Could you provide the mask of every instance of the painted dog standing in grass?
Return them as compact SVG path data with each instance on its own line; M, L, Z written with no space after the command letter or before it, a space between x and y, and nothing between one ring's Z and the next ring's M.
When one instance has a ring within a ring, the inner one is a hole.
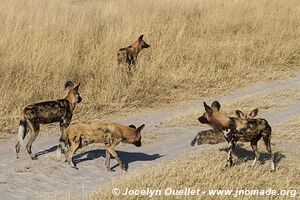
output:
M271 149L271 131L272 133L271 127L268 122L264 119L259 118L257 119L243 119L225 116L225 115L219 112L221 107L219 102L215 101L210 108L204 101L204 107L206 112L200 117L199 116L199 121L202 123L211 125L215 130L223 132L224 136L230 145L229 144L229 149L228 158L229 166L232 166L233 162L232 153L236 145L237 141L251 142L251 146L256 156L252 166L254 166L259 158L261 153L258 152L257 143L262 137L264 142L264 143L269 154L271 158L271 171L275 171L274 156Z
M47 124L57 122L61 123L60 124L61 131L69 125L71 121L72 117L76 104L81 102L83 100L80 96L78 91L80 84L75 85L69 80L65 85L66 95L64 99L60 99L55 101L50 101L42 102L26 106L23 110L21 119L19 124L18 141L15 148L16 148L17 158L19 158L20 147L24 139L28 132L30 132L30 137L28 142L26 146L28 153L33 160L38 158L37 156L32 154L31 148L34 141L38 135L40 128L40 124Z
M217 144L225 141L225 139L222 131L217 131L213 129L209 129L211 130L206 130L198 132L194 139L192 140L191 145L192 146L194 146L197 141L197 145L204 144ZM256 117L258 113L258 109L254 109L251 113L245 115L242 111L238 110L235 111L237 117L241 119L254 119L254 117Z
M119 49L117 56L118 65L119 64L124 64L128 66L129 73L131 71L131 67L136 65L137 61L137 57L141 50L145 48L149 48L151 46L143 40L143 35L142 35L138 38L139 39L129 46L128 47Z
M121 159L116 152L115 148L120 142L133 144L138 147L142 146L141 145L141 132L145 126L144 124L137 128L133 125L130 125L129 127L114 123L101 122L103 123L81 123L71 124L64 132L62 136L62 140L70 144L70 148L65 154L67 162L73 167L77 169L74 165L72 161L72 157L76 150L80 147L82 142L99 143L104 143L106 151L106 159L105 164L108 171L112 171L110 164L110 154L117 160L122 170L126 171L126 168Z

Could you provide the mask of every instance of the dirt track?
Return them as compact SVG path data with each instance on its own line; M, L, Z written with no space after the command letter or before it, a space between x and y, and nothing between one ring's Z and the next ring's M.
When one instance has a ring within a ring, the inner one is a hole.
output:
M114 172L107 172L104 162L104 152L101 144L86 147L77 154L74 159L79 169L78 171L71 168L65 163L63 157L57 160L56 155L56 146L58 142L58 136L50 136L46 137L38 137L36 141L33 145L33 151L38 153L38 161L31 161L24 148L21 149L21 158L17 161L14 149L15 141L11 139L0 147L0 158L1 162L0 167L0 199L39 199L43 197L75 192L85 195L96 186L101 186L117 178L122 177L123 173L117 165ZM214 99L205 98L195 102L189 102L179 106L158 111L152 111L128 117L118 121L123 124L134 124L139 125L145 122L146 126L144 133L151 132L168 135L165 139L145 145L139 148L126 144L121 144L117 149L121 157L129 166L127 174L134 173L153 162L159 162L163 160L172 159L195 148L206 148L206 145L194 147L190 147L190 142L199 130L199 127L160 127L161 124L169 121L176 117L187 115L199 109L199 115L202 111L202 101L210 101ZM222 97L216 98L222 102L228 102L249 96L276 91L281 89L300 88L300 74L297 77L284 81L273 83L263 84L259 84L253 87L240 90ZM268 116L260 116L267 119L273 125L286 120L299 116L300 111L300 107L290 105L276 110ZM300 152L300 144L293 146ZM112 160L111 165L117 164L115 160ZM281 114L284 109L284 116Z

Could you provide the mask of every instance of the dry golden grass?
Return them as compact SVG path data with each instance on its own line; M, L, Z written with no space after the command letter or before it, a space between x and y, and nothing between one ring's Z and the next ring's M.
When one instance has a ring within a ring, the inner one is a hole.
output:
M273 136L276 139L280 138L284 138L284 140L299 141L300 141L300 117L293 119L287 122L284 122L280 124L275 125L273 128L277 133L277 134Z
M18 116L23 106L30 103L63 97L63 86L66 80L82 82L81 93L84 101L76 109L76 115L83 119L95 114L109 113L124 108L135 108L193 99L239 87L246 86L257 81L264 81L287 77L299 69L300 37L299 39L300 21L299 10L300 2L296 0L280 1L255 0L251 1L244 0L240 1L222 0L218 1L202 0L188 0L184 1L174 0L149 1L145 0L113 0L109 1L77 0L2 0L0 7L0 80L1 98L0 107L1 121L0 126L3 131L17 127ZM128 77L125 68L116 66L116 53L119 48L129 45L143 32L146 41L151 44L151 48L143 51L139 57L139 63L133 77Z
M262 117L268 113L277 111L281 109L282 107L292 105L300 105L300 93L299 89L291 88L292 89L287 89L276 91L270 93L257 95L252 95L249 97L242 98L232 102L222 104L221 112L229 116L235 116L235 110L239 109L246 114L249 114L253 109L258 108L259 110L257 117ZM199 122L197 119L202 114L200 109L191 114L187 115L179 116L166 123L163 124L163 127L172 127L180 125L181 126L197 126L201 125ZM202 109L204 113L204 108L202 108ZM202 125L203 126L207 127L206 125Z
M254 170L248 167L249 163L245 163L241 161L238 165L231 169L223 171L226 159L225 151L221 153L216 149L205 152L197 152L184 158L159 165L148 169L143 173L130 176L118 182L113 184L99 192L98 192L88 199L117 199L121 197L117 196L113 196L111 193L112 188L116 187L125 192L125 188L136 189L151 188L155 189L178 188L178 189L187 187L204 190L211 189L240 189L244 188L251 189L267 189L271 188L276 189L299 189L300 183L298 178L300 175L298 170L290 170L297 166L291 163L292 160L284 159L284 164L279 162L277 172L273 174L269 173L269 163L262 165L257 165ZM174 199L174 196L161 196L156 199ZM122 196L122 199L138 199L138 197ZM246 197L243 199L259 199L262 197ZM222 196L222 199L232 199L232 195L231 197ZM206 196L207 199L213 199L217 197L210 197ZM192 199L196 197L185 197L185 199Z

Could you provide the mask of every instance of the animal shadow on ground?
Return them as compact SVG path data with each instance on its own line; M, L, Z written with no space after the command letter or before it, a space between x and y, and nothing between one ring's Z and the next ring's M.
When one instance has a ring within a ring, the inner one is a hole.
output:
M240 164L240 163L255 159L255 155L253 151L243 148L244 145L242 144L237 144L234 151L234 155L239 158L238 159L235 163L236 164ZM274 161L276 166L282 159L286 157L285 155L280 152L274 152ZM269 153L261 152L260 151L260 156L259 160L261 164L264 164L266 160L270 160L270 156ZM229 148L221 148L218 150L228 152L229 150Z
M137 161L152 161L157 159L161 157L163 157L163 155L155 154L151 155L139 152L131 152L117 151L117 152L119 156L122 160L126 166L126 168L128 168L128 164ZM84 161L93 160L102 157L106 158L105 157L105 150L101 150L97 149L99 150L91 150L86 152L80 153L74 156L73 157L73 161L75 166L77 166L77 164ZM116 168L119 164L117 164L113 166L112 169ZM113 159L114 159L112 156L110 157Z
M56 151L58 147L58 145L54 145L56 146L50 147L50 148L39 152L35 154L36 157L46 154Z

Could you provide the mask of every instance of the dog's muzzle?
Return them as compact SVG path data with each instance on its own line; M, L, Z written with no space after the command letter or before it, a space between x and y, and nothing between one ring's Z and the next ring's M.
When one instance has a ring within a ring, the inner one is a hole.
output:
M141 140L134 142L134 144L136 147L140 147L142 144L141 145Z
M198 118L198 121L203 124L209 124L209 121L204 117L202 116Z

